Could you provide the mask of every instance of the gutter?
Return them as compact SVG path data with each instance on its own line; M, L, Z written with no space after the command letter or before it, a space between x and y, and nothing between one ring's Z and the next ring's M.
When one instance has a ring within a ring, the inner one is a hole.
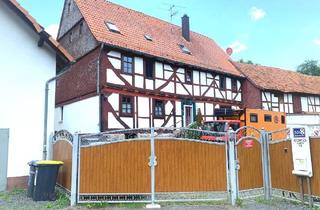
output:
M43 142L43 160L46 160L47 158L47 135L48 117L48 102L49 88L49 84L54 81L55 81L65 74L66 73L70 71L66 70L74 64L74 62L70 62L68 65L61 70L63 72L50 79L45 83L45 93L44 116L44 125Z
M101 45L99 54L97 62L97 77L96 88L96 92L99 98L99 131L102 132L102 100L100 88L100 62L102 54L102 52L104 48L104 43L101 44Z

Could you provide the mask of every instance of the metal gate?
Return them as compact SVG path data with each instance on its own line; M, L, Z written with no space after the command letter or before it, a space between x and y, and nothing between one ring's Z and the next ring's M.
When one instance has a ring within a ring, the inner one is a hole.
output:
M227 200L228 196L227 159L227 148L225 142L213 142L201 140L202 137L212 135L226 135L222 133L184 128L150 128L148 129L135 129L115 131L111 131L94 135L80 135L74 136L73 147L73 157L77 157L78 161L72 163L74 177L72 183L77 178L77 188L71 188L71 195L77 195L77 199L72 201L77 203L100 202L118 203L133 202L139 202L148 203L178 201L200 201Z
M238 198L249 198L264 195L266 199L269 199L271 195L271 191L269 153L268 134L263 130L259 130L250 126L244 126L235 131L229 129L228 146L229 157L230 195L232 203L233 205Z
M9 137L9 129L0 129L0 191L5 191L7 187L7 173L8 159L8 155Z

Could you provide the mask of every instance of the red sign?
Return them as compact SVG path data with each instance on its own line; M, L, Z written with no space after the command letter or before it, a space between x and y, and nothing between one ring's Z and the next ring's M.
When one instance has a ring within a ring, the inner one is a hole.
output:
M245 149L246 148L252 148L254 145L254 140L252 139L247 139L242 141L244 142L242 143Z
M226 49L226 53L230 56L232 55L233 51L233 49L229 47L229 48Z

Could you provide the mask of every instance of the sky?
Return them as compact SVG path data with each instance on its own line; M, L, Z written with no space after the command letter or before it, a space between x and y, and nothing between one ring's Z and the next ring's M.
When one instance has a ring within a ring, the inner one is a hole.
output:
M190 18L190 24L191 30L205 35L215 40L218 44L224 50L229 47L233 48L232 60L237 60L241 59L250 60L257 64L278 67L291 70L296 70L297 66L308 59L320 60L320 0L271 0L267 1L259 0L162 0L111 0L115 3L173 23L177 25L181 25L181 17L186 13ZM58 27L63 7L64 0L18 0L23 7L28 10L31 15L52 34L56 34ZM169 9L172 5L176 6L172 9L176 14L171 21Z

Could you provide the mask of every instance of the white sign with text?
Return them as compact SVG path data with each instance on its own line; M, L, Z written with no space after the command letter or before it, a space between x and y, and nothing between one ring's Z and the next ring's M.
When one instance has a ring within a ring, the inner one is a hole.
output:
M292 152L294 169L293 169L292 173L299 176L305 176L312 177L313 173L312 172L312 166L310 148L310 144L308 132L306 127L294 127L292 128L291 129L291 136Z

